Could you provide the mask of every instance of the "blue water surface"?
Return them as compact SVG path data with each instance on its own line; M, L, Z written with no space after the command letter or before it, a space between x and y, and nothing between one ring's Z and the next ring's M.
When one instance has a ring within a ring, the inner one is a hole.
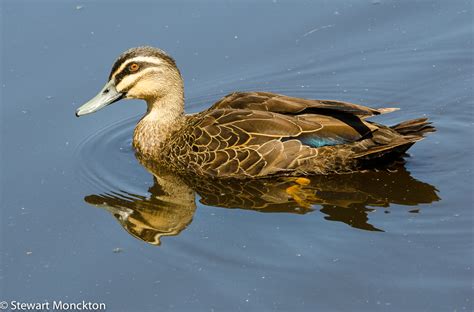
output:
M1 137L0 214L1 218L0 259L0 300L34 302L57 300L75 302L84 300L107 303L107 311L472 311L473 255L473 9L471 0L405 1L376 0L318 1L6 1L1 2L1 97L0 116ZM151 175L137 163L129 144L135 122L146 109L141 101L123 101L79 120L73 115L76 108L95 94L106 81L112 62L124 49L145 44L162 48L174 57L184 77L187 113L201 111L231 91L260 90L301 97L342 100L375 107L398 107L402 110L375 118L378 123L394 124L410 118L429 117L439 131L412 147L406 168L413 177L436 188L440 200L414 207L394 204L387 208L375 208L369 215L370 222L385 232L364 231L340 222L332 222L315 206L315 211L307 214L269 213L211 207L198 202L193 221L180 235L164 238L161 246L152 246L129 235L107 211L89 206L83 199L86 195L121 191L145 195L153 182Z

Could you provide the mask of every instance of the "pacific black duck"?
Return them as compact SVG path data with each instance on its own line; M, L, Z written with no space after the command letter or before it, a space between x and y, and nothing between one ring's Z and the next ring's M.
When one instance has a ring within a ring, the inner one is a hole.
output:
M205 111L195 114L184 114L183 80L174 60L160 49L149 47L137 47L124 52L114 63L107 84L96 96L77 110L75 115L80 116L94 112L121 99L144 99L147 103L147 113L138 123L134 131L133 145L137 152L157 160L174 171L202 176L224 178L253 178L273 176L297 176L311 174L345 173L360 170L376 164L388 163L402 156L409 147L436 129L424 118L413 119L390 127L365 120L369 117L394 111L395 107L377 109L340 101L303 99L265 92L237 92L227 95Z

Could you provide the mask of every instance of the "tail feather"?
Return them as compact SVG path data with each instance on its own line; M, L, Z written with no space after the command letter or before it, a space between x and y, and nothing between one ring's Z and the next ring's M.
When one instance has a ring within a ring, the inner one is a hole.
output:
M379 129L380 133L376 132L376 136L371 140L375 143L375 145L357 152L354 157L368 164L373 164L375 161L380 162L387 162L399 158L416 142L424 138L427 133L436 131L435 127L429 122L427 118L417 118L419 119L408 120L391 127L389 128L397 132L400 136L391 139L387 142L383 141L388 139L382 135L387 133L383 129Z
M402 135L416 136L421 138L425 136L425 134L436 131L436 128L429 122L427 118L419 118L417 119L409 120L390 127Z

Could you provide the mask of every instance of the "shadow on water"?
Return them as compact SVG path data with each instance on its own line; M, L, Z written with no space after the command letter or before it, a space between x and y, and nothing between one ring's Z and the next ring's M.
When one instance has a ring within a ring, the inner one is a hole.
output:
M154 177L154 184L148 190L150 196L143 196L121 191L86 196L85 201L93 206L105 209L111 213L128 233L141 240L154 245L161 245L161 236L175 236L185 229L192 221L196 209L195 194L199 194L201 204L223 208L251 210L264 213L283 213L306 214L314 211L318 205L326 220L342 222L354 228L370 231L384 231L369 222L369 214L377 207L387 208L392 204L411 206L431 203L440 199L434 186L417 180L411 176L402 163L388 170L359 172L349 174L301 177L284 177L268 179L244 180L228 180L206 179L190 176L180 176L165 170L157 163L137 156L140 162Z

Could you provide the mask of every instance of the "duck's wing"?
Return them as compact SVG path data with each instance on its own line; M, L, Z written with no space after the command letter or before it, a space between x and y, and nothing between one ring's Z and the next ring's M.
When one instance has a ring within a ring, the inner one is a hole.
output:
M386 108L376 109L360 105L347 102L330 100L316 100L299 98L266 92L235 92L224 97L214 104L210 109L243 109L267 111L283 114L327 114L331 115L339 113L347 114L356 116L360 118L365 118L398 110L398 108Z
M226 109L209 110L193 116L179 139L186 142L177 142L169 145L188 146L179 152L188 154L177 157L196 171L209 175L224 177L241 177L250 176L254 177L294 171L311 159L317 156L319 147L351 143L370 135L378 127L351 114L352 118L342 119L330 116L311 114L283 114L260 110L238 109Z

